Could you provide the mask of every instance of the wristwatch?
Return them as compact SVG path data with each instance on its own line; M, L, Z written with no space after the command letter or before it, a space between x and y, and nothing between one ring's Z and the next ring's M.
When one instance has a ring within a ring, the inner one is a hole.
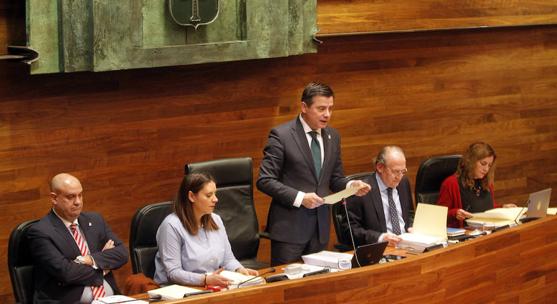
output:
M85 257L81 256L77 256L74 261L79 264L85 264Z

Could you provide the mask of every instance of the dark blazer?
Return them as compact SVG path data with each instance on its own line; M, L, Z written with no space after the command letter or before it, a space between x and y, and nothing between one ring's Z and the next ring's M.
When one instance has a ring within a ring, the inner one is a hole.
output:
M353 196L347 199L347 205L350 217L350 222L355 242L357 246L367 244L376 243L382 233L387 233L386 221L383 208L380 191L375 172L362 180L372 186L372 190L362 197ZM397 187L398 192L402 209L402 213L405 224L405 229L411 228L413 219L411 218L410 213L413 209L412 196L409 182L406 175L401 181Z
M79 225L87 242L92 256L99 269L96 270L89 266L75 263L74 259L81 254L72 236L61 220L52 211L30 228L28 234L32 254L34 261L35 292L34 297L34 303L74 303L79 302L85 286L98 286L103 284L103 269L116 269L127 263L128 257L128 251L119 238L112 232L110 228L99 214L90 212L83 212L78 218ZM119 293L112 272L104 277L113 289L115 293ZM109 239L113 239L115 247L103 252L102 248Z
M328 243L330 226L329 215L329 207L324 205L312 210L306 208L302 205L298 208L292 205L299 190L307 193L314 192L321 197L328 195L331 190L335 192L344 189L347 183L343 173L340 149L340 137L335 129L328 127L322 129L324 152L324 159L319 178L316 176L310 148L299 117L271 130L266 147L264 149L264 157L261 163L257 187L261 191L272 197L272 200L268 216L267 227L271 239L282 242L301 244L308 242L312 236L312 227L316 223L307 220L316 213L320 243L324 244Z

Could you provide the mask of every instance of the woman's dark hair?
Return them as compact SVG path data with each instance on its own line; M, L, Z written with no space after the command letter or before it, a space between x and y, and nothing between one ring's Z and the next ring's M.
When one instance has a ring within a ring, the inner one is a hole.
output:
M482 142L475 142L468 147L458 164L457 174L466 186L470 187L470 189L474 188L475 183L473 174L477 161L493 155L493 163L485 177L481 181L482 190L489 191L489 185L492 185L494 181L494 177L496 154L493 148L489 144Z
M204 188L209 182L215 182L213 177L204 173L193 173L185 176L183 179L174 202L174 211L185 229L192 235L197 235L200 225L207 230L218 230L218 227L212 218L210 214L206 214L201 217L200 223L197 222L193 211L193 207L188 194L191 190L192 194L196 194Z

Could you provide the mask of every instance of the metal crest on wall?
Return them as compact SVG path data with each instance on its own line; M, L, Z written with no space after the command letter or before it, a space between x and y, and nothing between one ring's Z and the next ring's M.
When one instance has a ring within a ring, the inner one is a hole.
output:
M26 32L28 46L41 56L31 64L30 74L88 71L104 71L194 64L291 56L318 52L313 37L317 31L316 18L317 0L196 0L120 0L116 1L96 0L25 0L28 8Z
M219 0L168 0L168 4L170 16L178 25L185 26L190 26L197 30L200 25L207 25L215 21L219 14Z

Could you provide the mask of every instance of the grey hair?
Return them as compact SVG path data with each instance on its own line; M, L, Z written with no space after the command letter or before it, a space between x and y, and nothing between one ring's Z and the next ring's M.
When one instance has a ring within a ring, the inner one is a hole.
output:
M405 156L403 150L398 146L394 145L390 145L388 146L384 146L380 151L377 156L375 160L375 164L376 166L381 163L381 164L386 165L386 156L390 154L396 152L400 153L404 156Z

